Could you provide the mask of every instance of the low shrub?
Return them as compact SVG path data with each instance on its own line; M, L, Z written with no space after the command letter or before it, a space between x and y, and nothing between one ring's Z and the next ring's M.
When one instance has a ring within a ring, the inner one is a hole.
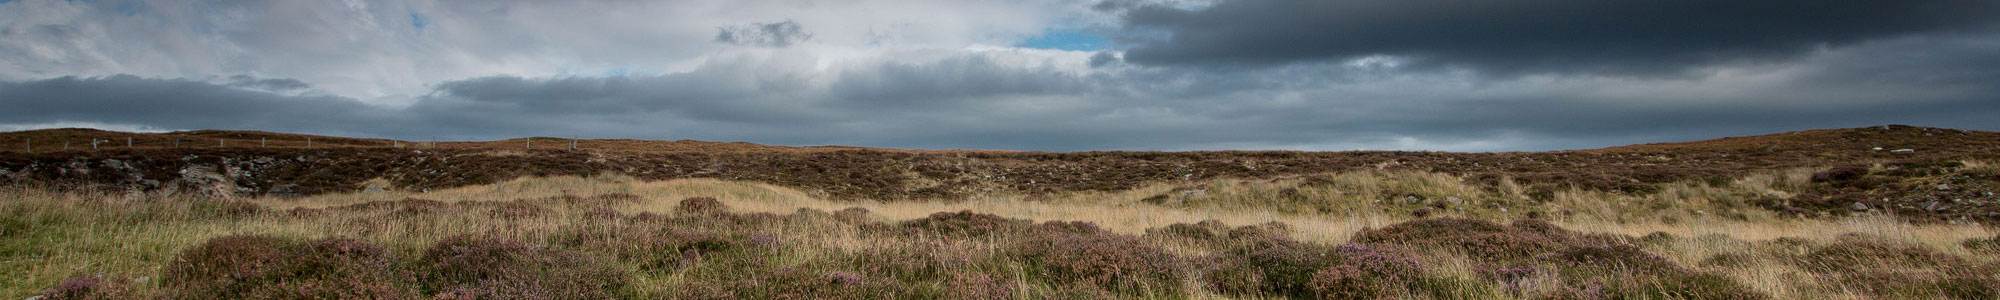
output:
M1372 245L1407 245L1413 247L1451 249L1461 251L1480 261L1507 263L1522 262L1541 254L1553 252L1567 247L1560 229L1541 221L1529 219L1517 221L1517 226L1505 226L1485 220L1450 218L1438 218L1409 221L1378 229L1365 229L1355 234L1353 242Z
M1180 280L1186 276L1182 271L1180 260L1161 249L1132 236L1105 233L1079 234L1063 232L1048 232L1028 237L1009 248L1010 255L1029 266L1028 271L1034 277L1054 283L1074 283L1100 287L1111 292L1129 295L1181 295L1185 293L1179 286Z
M380 247L358 240L339 238L324 239L298 244L279 238L264 236L235 235L216 238L185 251L167 266L161 283L171 298L235 298L268 299L272 298L367 299L402 299L415 297L406 283L408 276L392 267L390 259Z
M458 299L600 299L613 298L620 294L627 281L624 273L580 254L506 240L467 235L461 235L441 240L425 251L419 262L418 277L424 290L437 298Z
M1843 166L1833 168L1827 171L1819 172L1812 175L1811 181L1816 183L1827 182L1849 181L1861 178L1869 174L1869 169L1867 166L1853 165Z
M981 237L1004 232L1019 232L1027 228L1030 224L1027 220L1011 219L989 214L975 213L968 210L956 212L939 212L922 219L913 220L902 223L901 227L919 232L943 236L960 237Z
M1258 242L1251 242L1230 250L1212 255L1204 260L1209 262L1203 277L1207 286L1221 294L1237 296L1273 295L1301 298L1332 299L1373 299L1398 296L1407 293L1413 283L1424 277L1417 261L1398 252L1357 244L1348 244L1331 248L1282 239L1270 239Z
M691 197L680 200L675 209L675 213L686 214L709 214L726 212L727 207L714 197Z
M719 281L708 279L686 282L669 297L675 299L893 299L906 293L903 285L851 271L819 271L797 267L780 267L777 268L753 270L749 278L730 281Z
M833 213L835 219L848 224L864 224L873 222L869 210L859 207L850 207L845 209L840 210Z
M110 300L147 298L147 296L140 293L133 287L130 279L96 276L80 275L63 279L56 287L43 291L39 299L46 300Z

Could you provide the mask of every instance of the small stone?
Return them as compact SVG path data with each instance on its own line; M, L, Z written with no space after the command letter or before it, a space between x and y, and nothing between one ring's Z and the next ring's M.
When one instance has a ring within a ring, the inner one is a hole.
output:
M44 299L44 296L40 295L35 295L37 296L33 296L23 299L26 300L39 300Z
M140 283L142 284L148 281L149 281L150 277L146 276L142 276L133 279L134 283Z
M377 193L385 191L381 186L375 185L368 185L363 189L362 193Z
M1453 204L1461 204L1465 201L1463 199L1458 197L1453 196L1449 196L1445 198L1445 200Z
M1891 150L1892 153L1914 153L1915 151L1914 149L1910 149L1904 148L1906 149L1901 149Z
M1851 205L1851 209L1855 211L1868 211L1869 207L1865 204L1863 203L1857 202Z
M1409 195L1404 198L1405 201L1410 204L1420 204L1424 201L1422 198L1414 195Z
M1943 183L1936 185L1935 189L1940 190L1949 190L1952 188L1947 184L1941 184Z

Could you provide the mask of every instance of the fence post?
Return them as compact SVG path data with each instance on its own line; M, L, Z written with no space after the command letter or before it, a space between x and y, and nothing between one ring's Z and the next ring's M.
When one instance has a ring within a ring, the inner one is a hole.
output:
M176 137L175 140L174 144L174 148L180 148L180 138Z
M127 147L128 149L133 147L133 139L130 137L128 137L127 140Z
M266 148L267 146L267 138L260 137L260 148Z
M218 148L222 148L225 147L225 140L219 138L218 141Z
M530 137L525 139L526 141L526 149L532 149L532 137Z
M26 149L27 153L32 153L32 138L26 138Z
M308 137L306 141L307 141L306 145L306 149L311 149L312 141L311 137Z
M574 138L572 138L572 142L569 148L569 150L573 150L572 151L576 150L577 146L577 140Z

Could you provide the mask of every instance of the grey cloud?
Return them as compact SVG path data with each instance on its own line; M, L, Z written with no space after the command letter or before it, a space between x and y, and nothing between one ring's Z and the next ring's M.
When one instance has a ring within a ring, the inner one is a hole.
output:
M866 68L844 71L830 89L831 97L844 104L866 109L980 105L999 97L1031 95L1074 94L1089 88L1078 75L1045 67L1005 65L980 55L960 55L933 62L913 63L888 62Z
M1413 67L1462 67L1495 74L1574 73L1633 75L1678 74L1694 68L1723 64L1754 63L1792 60L1820 50L1897 37L1983 30L2000 20L2000 2L1983 0L1849 1L1783 0L1641 0L1595 1L1539 0L1491 1L1426 0L1404 1L1323 1L1231 0L1198 11L1151 6L1128 10L1125 20L1131 32L1165 31L1166 38L1126 37L1128 62L1149 65L1269 66L1304 61L1340 60L1382 55L1406 58Z
M288 78L262 78L246 75L234 75L228 78L228 82L225 85L232 87L256 89L270 91L293 91L306 89L312 86L300 80Z
M1990 80L2000 65L2000 46L1970 37L1950 40L1918 39L1867 42L1801 60L1801 66L1747 73L1799 74L1777 79L1736 78L1678 79L1640 78L1491 79L1472 75L1408 74L1328 63L1305 63L1246 70L1203 70L1116 65L1092 67L1026 62L978 53L841 65L838 72L812 74L812 67L773 65L765 61L720 59L688 71L656 75L604 77L483 77L444 82L406 108L368 106L347 98L283 93L202 81L132 77L71 77L0 83L0 105L15 108L0 113L0 125L73 122L125 124L172 129L219 128L272 130L398 138L496 139L529 135L734 141L789 145L835 144L903 148L986 148L1031 150L1380 149L1463 150L1535 150L1583 148L1832 127L1858 127L1891 123L1989 130L2000 129L2000 87ZM1653 91L1661 87L1684 87L1690 91Z
M1088 64L1093 67L1101 67L1120 62L1123 61L1112 52L1105 51L1103 52L1098 52L1091 57Z
M376 134L387 129L381 125L396 122L392 112L345 98L322 96L295 96L235 88L192 80L154 79L123 75L106 77L66 77L20 82L0 82L0 106L10 108L0 112L0 123L19 124L82 122L143 125L160 128L193 129L251 129L312 132L334 134Z
M812 39L812 34L804 30L797 22L788 20L783 22L767 23L756 23L745 25L720 27L714 40L718 42L737 45L771 47L785 47Z

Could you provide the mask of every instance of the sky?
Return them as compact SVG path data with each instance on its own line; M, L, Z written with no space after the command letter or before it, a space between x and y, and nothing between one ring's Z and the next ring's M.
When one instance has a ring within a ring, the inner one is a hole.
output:
M0 0L0 130L76 127L131 131L235 129L420 140L483 140L530 136L728 141L783 145L843 145L921 149L1106 150L1328 150L1525 151L1572 149L1889 124L2000 131L2000 0L1494 0L1107 0L688 0L684 1L368 0L284 1Z

